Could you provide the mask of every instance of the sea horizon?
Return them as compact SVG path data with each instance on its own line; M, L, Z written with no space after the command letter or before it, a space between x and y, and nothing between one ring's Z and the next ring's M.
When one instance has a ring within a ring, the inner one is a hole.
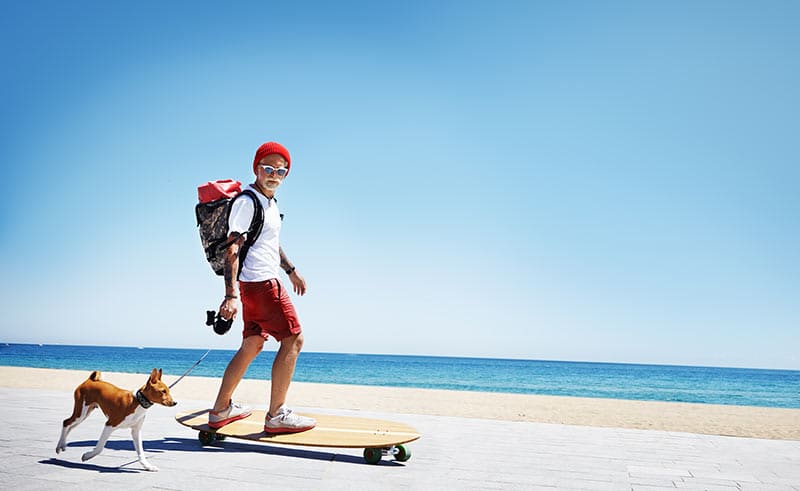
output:
M800 368L783 368L756 366L724 365L657 362L611 361L576 360L553 358L533 358L521 356L465 355L427 354L423 353L411 354L384 352L354 352L332 351L309 351L303 350L301 354L309 353L331 355L354 355L441 358L510 361L522 361L556 363L581 363L603 365L625 365L655 367L697 368L728 369L756 370L800 373ZM239 349L179 346L119 345L109 345L85 343L64 344L60 343L12 342L0 341L0 345L61 346L68 346L102 348L151 349L204 351L225 351L234 353ZM266 343L262 352L277 352L277 345L273 344L268 347Z
M413 355L307 352L303 351L298 360L293 381L316 383L419 388L463 391L565 396L788 408L800 408L800 371L754 368L714 367L620 363ZM186 348L0 343L0 365L24 367L132 373L147 373L153 368L161 368L169 377L182 375L200 359L206 356L188 375L220 378L236 350L224 349ZM264 350L253 362L244 377L250 379L268 380L275 351Z

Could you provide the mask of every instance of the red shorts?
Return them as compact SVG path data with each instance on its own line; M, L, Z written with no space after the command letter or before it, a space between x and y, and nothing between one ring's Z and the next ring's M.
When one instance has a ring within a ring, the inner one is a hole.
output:
M255 335L259 335L266 340L271 334L278 342L284 338L301 332L301 327L297 315L286 290L276 278L260 282L239 282L243 313L243 338Z

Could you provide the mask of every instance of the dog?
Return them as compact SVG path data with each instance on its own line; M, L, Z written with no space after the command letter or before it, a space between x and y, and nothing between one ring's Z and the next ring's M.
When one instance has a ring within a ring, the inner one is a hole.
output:
M161 381L162 370L153 368L147 382L135 393L121 389L110 383L100 380L101 371L93 371L88 378L75 389L73 414L64 420L60 438L56 448L56 454L66 450L66 439L70 431L86 419L93 410L99 407L107 418L106 424L94 449L82 455L82 461L86 461L100 454L112 432L121 428L130 428L139 463L148 471L158 471L158 468L147 461L142 445L141 430L147 409L155 403L169 407L177 405L170 395L169 387Z

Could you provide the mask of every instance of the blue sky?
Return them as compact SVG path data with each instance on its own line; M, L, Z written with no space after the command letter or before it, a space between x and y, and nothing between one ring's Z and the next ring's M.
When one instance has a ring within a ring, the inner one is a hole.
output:
M795 2L430 2L239 2L227 7L186 2L107 3L5 2L0 17L3 191L0 234L5 312L0 324L0 342L236 348L241 340L235 331L221 338L203 325L205 310L218 307L224 287L205 262L192 216L198 184L227 177L250 182L252 154L263 140L281 141L293 154L292 174L277 193L285 217L282 245L309 283L309 294L295 300L310 351L419 354L758 367L800 369L800 171L797 142L800 107L800 6Z

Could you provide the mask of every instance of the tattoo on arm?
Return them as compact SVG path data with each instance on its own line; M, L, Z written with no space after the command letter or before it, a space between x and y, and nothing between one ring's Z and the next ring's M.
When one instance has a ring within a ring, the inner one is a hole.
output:
M224 266L224 275L226 295L235 295L238 280L239 260L239 254L240 248L244 241L244 237L238 233L234 232L230 234L229 239L233 241L226 251Z
M292 266L286 255L283 250L282 247L279 247L280 261L280 266L284 271L288 270L292 268Z

